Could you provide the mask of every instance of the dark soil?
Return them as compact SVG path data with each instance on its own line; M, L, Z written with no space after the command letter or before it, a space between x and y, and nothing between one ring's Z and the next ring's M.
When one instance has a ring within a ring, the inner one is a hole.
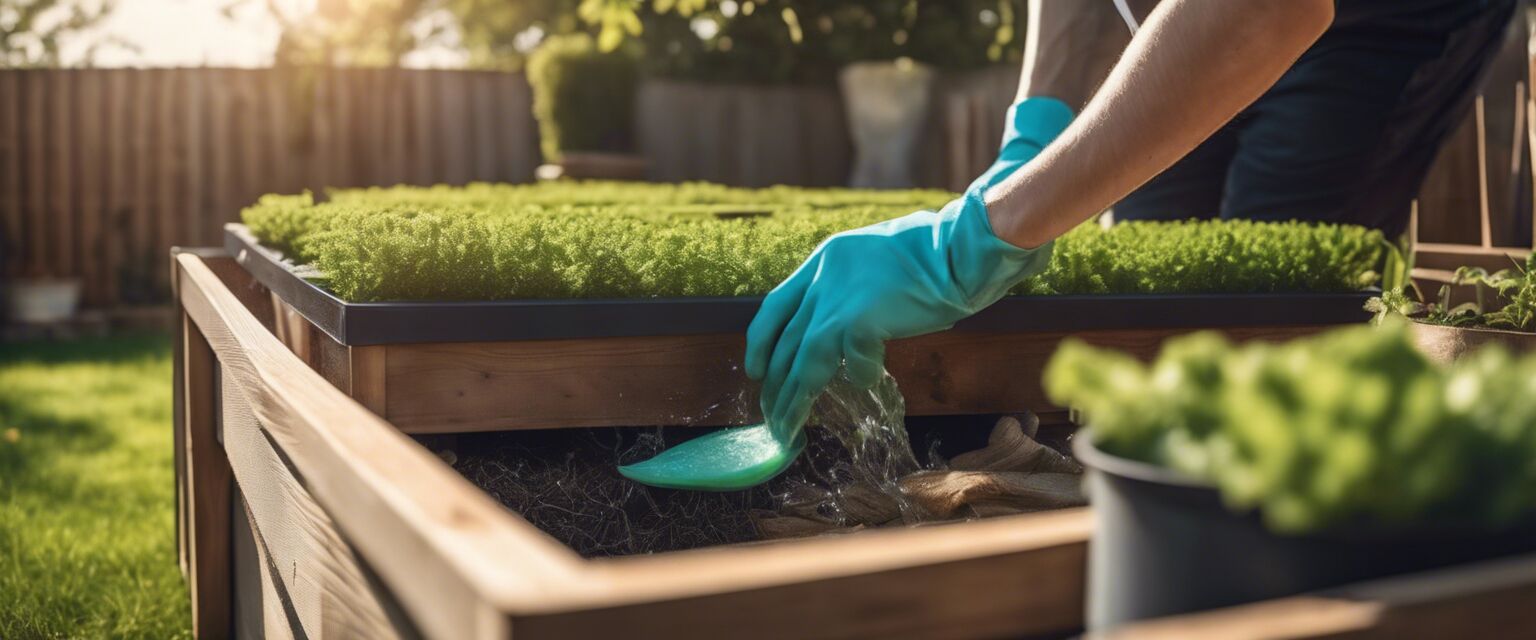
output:
M836 510L835 493L851 481L847 466L849 455L831 434L813 427L806 453L786 472L765 485L739 492L696 492L645 487L619 476L615 467L650 457L664 448L710 431L702 428L634 427L493 432L421 439L463 475L536 526L585 557L623 556L756 541L761 538L754 524L754 510L772 510L781 502L776 496L813 491L827 492L829 510ZM947 457L983 446L996 415L908 419L906 423L918 461L925 467L939 466Z

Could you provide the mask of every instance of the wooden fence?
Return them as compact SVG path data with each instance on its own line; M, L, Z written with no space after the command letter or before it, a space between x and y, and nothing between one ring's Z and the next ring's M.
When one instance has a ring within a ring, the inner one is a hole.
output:
M220 227L263 193L330 187L530 180L538 158L528 87L520 75L483 72L388 70L239 70L217 69L125 70L0 70L0 246L4 273L23 276L80 278L86 305L159 302L167 297L167 251L171 245L208 245L220 242Z
M529 90L521 75L469 71L176 69L0 71L0 277L68 277L82 280L86 305L149 304L167 299L167 249L173 245L211 245L220 242L220 227L262 194L334 187L531 180L539 158ZM638 101L639 142L653 180L708 180L741 186L844 184L853 158L842 103L834 87L703 86L657 81L644 83ZM1420 240L1478 243L1484 209L1493 245L1529 246L1531 209L1529 148L1522 141L1528 127L1514 83L1526 77L1525 30L1521 23L1485 84L1481 126L1473 113L1447 144L1420 196ZM918 185L959 189L991 162L1017 71L1001 68L940 78L916 168Z

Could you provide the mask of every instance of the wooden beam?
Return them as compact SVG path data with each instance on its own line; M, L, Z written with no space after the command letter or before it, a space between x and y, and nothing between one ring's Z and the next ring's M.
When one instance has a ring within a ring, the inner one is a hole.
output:
M217 392L213 384L219 367L208 341L198 326L186 321L183 336L183 374L186 386L183 414L186 430L184 435L187 482L187 518L188 560L193 630L198 638L224 638L230 633L230 549L231 473L224 450L218 441Z
M1087 509L1073 509L948 525L876 531L759 545L708 549L595 562L587 586L558 611L514 618L515 634L541 638L586 637L719 637L751 638L828 637L1011 637L1061 634L1081 628L1088 533L1092 525Z
M737 334L474 343L426 343L388 346L384 416L400 429L416 434L491 430L665 424L719 425L746 424L756 419L756 406L745 391L752 388L740 367L745 338ZM1054 410L1040 384L1040 373L1062 340L1073 337L1150 359L1166 339L1196 329L975 334L948 332L891 342L886 363L904 393L908 415L950 415ZM1328 326L1229 328L1221 330L1235 340L1280 340L1317 333Z
M222 438L246 507L239 517L249 516L253 533L269 563L283 569L273 579L280 583L287 603L308 638L393 638L414 636L394 602L371 578L355 551L347 544L334 523L272 447L243 394L232 382L225 382L223 393Z
M349 347L351 367L350 376L350 395L361 404L380 416L384 416L387 394L387 364L388 346L355 346Z
M179 256L182 304L218 357L225 377L243 391L257 419L280 446L313 495L398 598L411 617L429 637L504 638L509 631L498 611L530 600L545 590L559 592L572 576L580 558L533 527L517 519L430 453L327 383L283 346L241 303L202 260L185 254Z
M293 640L297 638L311 639L315 637L305 635L301 627L289 615L291 604L279 587L278 571L256 532L253 520L245 504L238 500L231 519L233 538L232 561L234 604L232 637L236 640Z
M1089 634L1089 638L1124 640L1235 640L1265 638L1308 638L1394 640L1400 638L1497 638L1524 637L1536 624L1536 556L1523 556L1380 580L1312 594L1151 621L1108 632Z
M1490 204L1489 199L1489 174L1487 154L1487 134L1485 100L1483 95L1479 94L1475 100L1475 113L1478 179L1479 194L1480 232L1481 243L1484 248L1492 247L1492 238Z

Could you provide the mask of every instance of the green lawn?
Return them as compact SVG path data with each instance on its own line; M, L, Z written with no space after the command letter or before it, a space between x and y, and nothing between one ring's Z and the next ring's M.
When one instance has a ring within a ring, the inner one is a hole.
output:
M132 337L56 343L0 344L0 638L189 637L189 604L176 561L173 496L171 348L165 337Z

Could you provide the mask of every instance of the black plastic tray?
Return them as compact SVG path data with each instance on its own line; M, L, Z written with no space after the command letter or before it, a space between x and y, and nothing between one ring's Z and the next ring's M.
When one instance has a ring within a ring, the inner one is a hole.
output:
M294 273L292 266L273 251L261 246L243 225L226 225L225 249L258 280L339 343L356 346L399 343L503 341L611 337L660 336L745 332L762 297L458 301L346 302ZM957 325L953 330L981 332L1030 332L1347 324L1369 319L1362 307L1371 291L1340 293L1291 293L1122 295L1011 296Z

